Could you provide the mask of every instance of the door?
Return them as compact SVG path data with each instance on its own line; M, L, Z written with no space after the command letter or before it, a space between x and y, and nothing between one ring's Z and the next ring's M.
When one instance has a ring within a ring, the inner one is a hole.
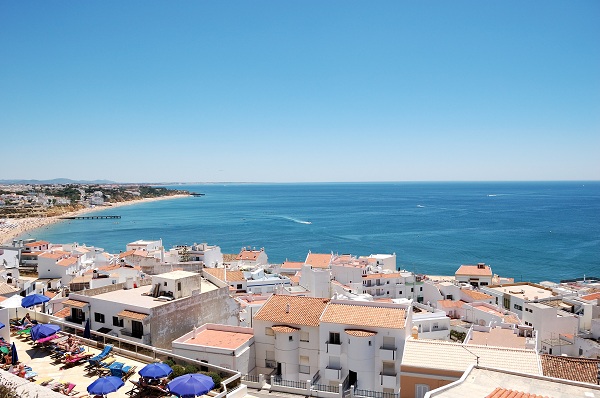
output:
M357 377L357 373L353 371L350 370L349 373L349 385L355 386L356 388Z
M132 337L139 338L141 338L143 335L143 326L141 322L137 321L132 321Z

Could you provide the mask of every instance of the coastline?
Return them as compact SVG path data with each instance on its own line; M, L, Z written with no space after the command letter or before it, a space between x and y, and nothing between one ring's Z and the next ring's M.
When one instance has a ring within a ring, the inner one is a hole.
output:
M97 211L112 209L124 206L157 201L174 199L192 196L183 194L140 199L115 203L110 206L104 206L90 207L71 212L65 213L59 216L43 217L11 218L3 219L6 223L0 224L0 245L11 245L13 239L30 232L64 220L60 217L66 217L79 216Z

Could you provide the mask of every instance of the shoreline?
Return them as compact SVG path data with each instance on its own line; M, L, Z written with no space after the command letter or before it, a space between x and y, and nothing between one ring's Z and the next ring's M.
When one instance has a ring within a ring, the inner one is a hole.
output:
M110 206L102 206L90 207L66 213L59 216L41 217L11 218L4 218L4 223L0 224L0 246L12 245L12 240L24 234L59 222L64 220L60 217L70 217L83 215L97 211L101 211L126 206L143 203L181 198L188 197L192 195L180 194L174 195L139 199L114 203Z

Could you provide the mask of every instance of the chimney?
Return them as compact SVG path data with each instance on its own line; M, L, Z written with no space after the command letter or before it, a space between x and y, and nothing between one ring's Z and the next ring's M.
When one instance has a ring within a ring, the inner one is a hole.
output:
M290 303L286 304L286 313L289 313L290 311L290 304L288 304Z
M412 329L412 338L416 340L418 339L418 328L417 326L413 326Z

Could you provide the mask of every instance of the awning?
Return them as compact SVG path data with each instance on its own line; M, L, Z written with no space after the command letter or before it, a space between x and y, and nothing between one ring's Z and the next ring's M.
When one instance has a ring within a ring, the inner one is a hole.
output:
M119 317L133 319L133 320L142 321L149 317L149 315L132 311L124 310L117 314Z
M63 302L63 305L78 308L83 308L88 305L89 305L89 303L81 301L70 299Z

